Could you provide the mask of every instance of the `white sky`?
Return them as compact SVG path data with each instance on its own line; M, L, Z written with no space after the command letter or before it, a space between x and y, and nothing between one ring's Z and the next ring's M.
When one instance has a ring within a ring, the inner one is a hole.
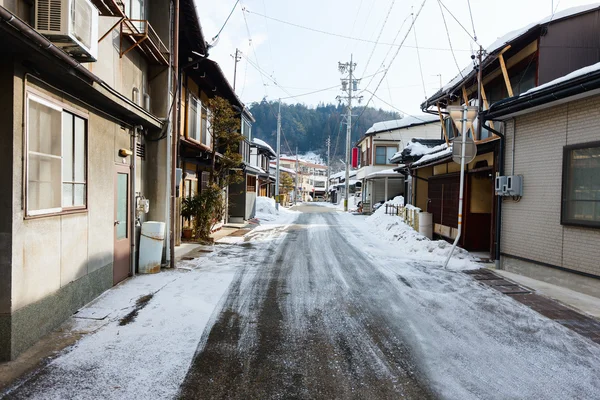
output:
M236 92L246 104L265 98L274 100L339 85L341 76L337 67L338 61L347 62L352 54L357 65L357 77L370 75L380 70L382 63L387 67L396 50L395 46L384 61L391 46L355 41L302 29L241 11L244 7L252 12L319 30L375 41L383 25L380 42L391 44L405 18L406 22L395 43L400 44L410 26L411 6L416 14L424 0L311 0L293 1L271 0L240 0L217 44L209 52L211 58L220 64L229 81L233 83L234 62L233 55L237 47L255 64L272 76L284 90L262 75L244 58L238 65ZM440 73L443 85L459 73L449 48L448 39L437 0L425 0L425 5L415 24L426 93L429 97L440 88ZM551 14L552 0L470 0L478 42L485 48L500 36ZM414 37L412 30L375 94L398 110L411 114L419 112L419 105L425 99ZM195 0L206 40L210 42L223 24L236 0ZM477 47L453 18L444 10L452 43L458 63L461 69L470 63L471 48ZM467 0L441 0L471 34L472 28ZM339 90L334 89L283 101L290 103L300 102L313 106L319 103L334 103ZM554 6L557 11L584 4L590 4L590 0L554 0ZM383 76L380 72L367 87L371 78L364 78L358 88L374 91ZM374 97L370 105L390 110L394 108ZM387 25L383 23L393 2ZM363 93L365 102L371 97L371 93ZM249 32L252 40L249 46ZM366 65L372 52L370 63Z

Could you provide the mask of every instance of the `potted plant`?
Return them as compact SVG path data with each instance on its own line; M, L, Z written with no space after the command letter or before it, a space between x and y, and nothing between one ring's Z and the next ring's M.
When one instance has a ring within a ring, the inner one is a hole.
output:
M181 215L187 223L187 226L182 228L182 237L185 239L191 239L193 235L194 231L192 224L192 219L197 213L197 208L198 202L195 197L187 197L189 198L184 198L182 202Z

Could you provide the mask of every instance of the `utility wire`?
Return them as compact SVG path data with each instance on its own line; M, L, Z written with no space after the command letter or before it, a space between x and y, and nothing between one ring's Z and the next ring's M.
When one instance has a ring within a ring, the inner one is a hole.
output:
M230 13L225 21L223 25L217 34L212 38L213 44L215 41L219 36L221 32L222 32L230 18L234 11L236 7L239 2L239 0L236 0L236 2L233 7Z
M242 11L246 29L247 31L248 36L249 46L252 50L256 61L257 66L258 64L258 58L254 47L252 44L252 37L247 20L246 15L243 11L245 10L242 7ZM265 87L265 94L268 95L263 77L261 76L261 80L263 84L263 87ZM247 57L245 58L249 61Z
M420 55L417 38L416 28L414 25L414 13L413 15L411 11L411 15L413 16L413 31L414 35L417 54L418 64L419 62L420 73L423 89L425 99L427 99L426 87L425 85L422 66L421 62ZM389 89L389 84L388 86L388 91Z
M462 71L457 61L456 56L453 50L450 36L449 32L444 13L442 8L442 4L440 0L437 0L439 5L446 32L449 44L454 61L455 64L458 70L461 77L462 78L464 78Z
M302 29L311 31L323 34L356 41L368 43L377 43L372 40L359 38L335 33L313 28L272 17L252 11L251 11L246 8L242 9L246 13L255 15L284 24L296 27ZM450 50L446 48L426 47L421 47L421 50L429 50L446 51ZM378 45L399 46L392 43L378 42ZM457 49L454 51L470 52L470 50ZM407 45L403 47L410 48L414 48L414 46Z
M397 111L406 116L410 116L420 121L429 123L431 122L410 114L398 108L387 102L380 97L373 93L374 92L366 91L370 93L374 96L374 97L383 103ZM441 126L441 124L436 124L436 126Z
M476 43L477 41L477 36L475 30L474 21L471 7L470 2L470 0L467 0L470 17L473 31L473 38Z
M351 36L354 32L354 30L361 8L362 8L363 0L361 0L355 16L353 24L351 29L350 34ZM347 42L344 48L344 53L346 52L347 46Z
M375 89L372 93L372 95L355 121L352 127L355 127L367 108L381 84L387 75L391 66L398 55L402 47L420 14L427 0L423 0L420 7L409 28L397 49L397 50L393 57L390 61L389 65L385 71L383 76Z
M454 15L441 1L442 0L438 0L439 5L445 9L465 32L471 39L472 40L479 45L479 43L477 41L476 37L472 36L468 30L464 26Z
M371 60L374 53L376 49L384 29L394 5L395 1L396 0L392 0L389 8L376 40L363 71L364 71L363 74L366 72Z

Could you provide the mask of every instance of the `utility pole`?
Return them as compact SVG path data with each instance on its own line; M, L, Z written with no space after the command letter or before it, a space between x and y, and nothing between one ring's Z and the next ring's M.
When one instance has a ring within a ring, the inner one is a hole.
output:
M326 142L327 146L327 173L326 192L326 199L330 198L329 197L329 190L330 170L330 156L331 138L329 135Z
M277 120L277 149L276 172L276 185L275 189L276 205L276 209L279 210L280 195L279 191L280 179L280 147L281 125L281 100L279 100L279 106Z
M353 61L352 53L349 64L348 62L344 63L338 62L338 68L340 73L344 74L348 71L348 78L342 78L342 91L348 96L337 96L338 101L347 100L347 125L346 140L345 183L344 211L348 212L349 190L349 180L350 164L351 142L352 120L352 99L355 98L360 101L362 97L358 97L352 93L358 90L358 80L353 78L353 73L356 65Z
M296 170L295 181L294 200L294 205L298 204L297 203L298 187L299 189L298 182L299 165L298 152L298 148L296 145L296 153L295 172Z
M238 62L241 60L241 56L239 54L239 49L236 48L234 59L234 70L233 89L235 93L236 85L237 67Z
M179 129L179 98L174 98L172 106L171 139L170 191L169 214L169 253L170 267L174 269L176 264L175 257L175 242L176 226L175 222L176 218L176 176L178 147ZM174 82L176 88L180 83L180 72L178 59L179 55L178 51L179 45L179 17L180 7L179 0L175 0L174 7L174 28L173 51L173 72L175 76ZM177 94L177 88L173 91Z

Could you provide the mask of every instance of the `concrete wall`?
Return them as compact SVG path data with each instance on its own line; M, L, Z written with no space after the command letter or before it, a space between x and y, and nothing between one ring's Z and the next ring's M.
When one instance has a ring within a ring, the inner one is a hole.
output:
M25 87L52 101L57 102L87 115L88 119L87 150L87 210L78 213L26 218L24 211L24 198L23 162L26 158L24 146L24 77L16 62L13 95L14 138L12 172L12 244L11 269L12 303L10 309L12 317L12 343L11 356L15 357L18 353L37 341L42 335L54 328L75 311L112 285L112 270L114 238L114 174L115 164L123 164L123 159L118 156L118 149L131 147L129 131L121 129L120 125L86 108L75 99L54 91L31 78Z
M501 250L504 254L536 262L600 277L600 230L596 229L565 226L560 224L562 177L563 146L599 140L598 134L600 127L600 96L595 96L522 116L516 117L516 135L515 124L512 120L506 123L507 134L505 171L507 175L512 174L513 157L511 150L514 142L515 146L514 163L514 174L524 176L523 184L524 195L518 203L509 199L503 199ZM505 256L503 264L506 269L513 269L518 262ZM555 272L545 267L549 275ZM518 271L523 272L524 268L521 264ZM594 284L600 287L600 279Z

